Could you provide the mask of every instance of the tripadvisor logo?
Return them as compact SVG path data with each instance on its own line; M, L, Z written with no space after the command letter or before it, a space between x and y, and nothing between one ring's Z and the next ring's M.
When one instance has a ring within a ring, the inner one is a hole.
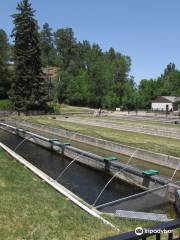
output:
M149 234L168 234L173 232L173 230L169 229L171 230L161 229L148 229L144 228L144 229L141 227L137 227L135 230L135 234L139 236L144 234L142 233Z
M137 227L135 230L135 234L139 236L143 234L143 228L141 227Z

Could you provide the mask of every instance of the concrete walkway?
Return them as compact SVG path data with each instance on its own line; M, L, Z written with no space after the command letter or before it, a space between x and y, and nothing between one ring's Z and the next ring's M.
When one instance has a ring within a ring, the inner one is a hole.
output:
M171 220L173 219L169 219L166 214L159 214L153 213L141 212L129 211L121 210L117 210L116 212L116 216L122 218L132 219L141 220L148 220L155 221L166 222Z

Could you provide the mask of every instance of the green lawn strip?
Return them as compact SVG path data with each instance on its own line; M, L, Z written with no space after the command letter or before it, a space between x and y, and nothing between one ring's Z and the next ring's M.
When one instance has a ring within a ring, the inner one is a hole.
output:
M10 110L12 106L11 107L11 102L7 99L3 99L5 100L0 100L0 109L1 111L5 111Z
M163 128L173 128L180 129L180 124L167 124L156 121L151 120L133 119L124 119L120 117L119 116L119 120L118 117L109 116L105 116L95 117L91 115L84 114L79 116L77 116L83 119L93 120L100 121L109 121L110 123L114 123L122 125L131 124L138 126L142 126L142 125L151 127L155 126Z
M70 112L74 113L76 112L79 113L77 112L85 113L94 112L94 110L90 108L86 107L79 107L71 106L63 104L58 106L60 107L60 112L64 114L67 113L72 113Z
M60 239L64 240L77 239L100 239L104 237L117 234L117 232L110 227L102 223L102 222L91 216L76 206L66 198L57 192L47 184L21 165L9 157L4 151L0 150L0 233L1 239L15 240L26 239L35 239L39 240ZM149 226L154 224L154 222L125 220L106 216L106 218L120 228L121 232L124 232L133 230L138 226Z
M119 130L102 127L91 126L77 123L71 123L63 121L50 119L46 116L41 116L43 117L23 117L25 120L36 123L46 124L53 127L58 127L60 128L78 132L87 135L112 141L131 146L140 148L159 153L162 153L174 156L180 157L180 140L176 139L150 135L141 133L135 133L128 131Z
M102 156L114 156L118 158L118 160L124 163L127 163L129 159L129 156L117 153L101 148L90 145L83 142L74 141L74 140L62 137L60 137L54 133L55 134L52 134L40 131L41 130L36 130L26 127L27 130L32 131L38 134L51 139L55 138L59 139L60 142L68 142L73 146ZM160 171L161 176L163 176L167 178L171 178L174 172L174 170L169 168L169 167L164 166L153 163L147 162L139 159L133 158L132 162L131 160L131 165L136 167L142 170L152 169L156 169ZM180 177L180 171L178 171L175 176L176 177L174 178L178 180Z

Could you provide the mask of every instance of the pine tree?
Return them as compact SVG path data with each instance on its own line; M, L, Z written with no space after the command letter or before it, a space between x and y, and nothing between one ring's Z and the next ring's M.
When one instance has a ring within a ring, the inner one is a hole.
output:
M6 34L4 30L0 29L0 99L7 98L7 93L9 89L10 85L10 78L8 68L8 64L9 56L8 51L9 53L9 48L8 39Z
M34 18L34 11L31 6L28 0L22 0L17 6L18 13L12 15L13 19L13 22L15 26L13 30L12 35L14 38L14 50L15 72L15 76L12 83L11 90L11 98L13 102L15 110L25 112L27 113L30 110L45 110L47 106L47 97L46 84L42 74L41 57L40 45L38 29L37 21Z
M70 70L68 69L70 66L72 61L75 61L76 53L76 41L72 28L66 28L62 29L58 29L55 34L55 43L59 58L59 66L60 66L62 70Z
M45 23L43 26L43 28L40 34L41 45L42 59L43 66L46 66L44 67L55 65L55 57L54 40L53 36L52 27L51 29L48 23Z

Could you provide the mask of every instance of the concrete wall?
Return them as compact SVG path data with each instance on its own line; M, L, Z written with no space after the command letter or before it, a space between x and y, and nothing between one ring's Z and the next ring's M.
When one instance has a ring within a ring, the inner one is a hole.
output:
M135 169L131 166L128 166L120 162L105 162L103 157L82 150L71 146L66 146L64 150L64 155L72 159L76 158L76 162L77 161L88 166L102 171L106 171L108 175L109 174L112 175L117 174L116 177L133 185L139 186L140 188L145 189L149 189L152 187L156 187L161 186L167 183L168 182L164 179L163 179L158 176L147 177L143 175L142 171ZM44 137L41 139L35 136L36 137L30 138L28 137L32 135L27 132L25 133L19 132L18 135L24 138L27 138L27 140L44 147L59 152L57 153L62 153L62 147L50 143L48 139L44 138ZM17 134L16 131L10 128L6 128L2 127L5 130L14 134Z
M7 121L11 124L12 124L26 128L27 127L38 130L44 131L44 132L53 134L67 138L73 139L73 140L85 143L94 146L122 154L129 156L130 156L135 152L136 148L106 140L92 137L84 135L74 132L57 128L48 127L47 125L37 124L21 121L13 122L15 121ZM135 158L160 165L175 169L180 161L180 158L163 154L153 152L141 149L138 149L134 155Z

